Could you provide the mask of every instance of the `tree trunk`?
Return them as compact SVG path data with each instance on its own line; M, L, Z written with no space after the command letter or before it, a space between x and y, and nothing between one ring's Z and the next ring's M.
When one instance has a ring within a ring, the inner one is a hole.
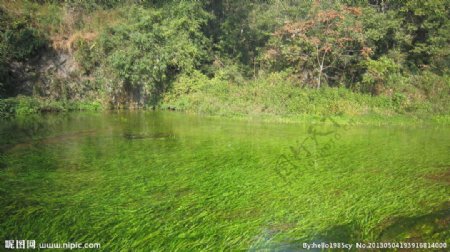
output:
M319 89L321 85L321 77L323 69L323 68L322 64L319 69L318 81L317 85L317 89Z

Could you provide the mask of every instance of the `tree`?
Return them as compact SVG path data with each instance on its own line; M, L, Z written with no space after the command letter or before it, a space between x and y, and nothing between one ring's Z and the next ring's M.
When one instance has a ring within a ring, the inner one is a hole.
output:
M404 1L404 3L399 10L399 16L403 17L403 25L412 38L411 44L406 48L410 62L420 67L429 65L439 72L443 69L448 69L450 62L450 2L443 0L432 0L428 1L412 0Z
M286 22L287 23L275 32L275 39L269 48L276 51L275 55L280 56L289 64L297 66L296 72L307 71L311 71L315 76L316 87L320 88L324 79L328 81L333 81L337 82L347 75L353 75L351 67L355 67L360 57L366 57L371 53L371 49L366 47L362 23L359 18L362 13L361 9L357 7L340 6L336 9L322 9L319 4L315 4L307 18L302 20Z
M11 73L13 63L26 61L37 54L40 50L46 46L47 41L37 29L31 25L30 21L31 17L23 14L11 16L11 15L0 7L0 97L5 97L15 95L17 91L16 84Z
M207 13L202 10L202 6L198 3L180 2L176 2L158 9L135 6L125 10L127 22L108 29L100 36L100 63L109 70L109 75L115 77L109 82L120 84L110 88L117 100L120 96L126 99L132 98L141 104L145 103L149 98L151 103L156 103L162 93L166 91L167 87L177 74L183 71L190 71L198 67L202 60L206 59L209 42L206 37L202 34L201 29L209 17Z

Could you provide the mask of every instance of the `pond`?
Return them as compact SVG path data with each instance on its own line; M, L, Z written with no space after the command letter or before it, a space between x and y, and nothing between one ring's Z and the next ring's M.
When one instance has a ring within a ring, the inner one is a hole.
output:
M112 251L125 250L187 251L208 250L296 250L302 248L304 242L374 242L379 241L450 242L450 127L441 125L377 126L360 126L349 123L345 126L332 120L288 124L203 117L173 112L142 111L138 112L79 113L40 116L0 122L0 240L35 240L36 244L78 242L100 243L102 250Z

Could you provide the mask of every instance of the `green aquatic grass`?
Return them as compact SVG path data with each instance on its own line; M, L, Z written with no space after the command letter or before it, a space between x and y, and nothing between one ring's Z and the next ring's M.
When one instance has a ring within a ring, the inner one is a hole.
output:
M258 121L229 120L175 113L153 112L113 113L69 114L38 117L28 121L13 120L1 123L0 174L0 239L33 239L37 242L99 242L106 251L131 250L181 251L256 250L296 249L304 242L321 241L332 242L411 241L450 242L448 222L450 194L449 179L450 160L449 151L450 129L444 125L403 125L391 126L353 125L336 127L316 120L299 124L277 124ZM282 155L290 162L276 163ZM333 132L312 137L311 132L322 133Z

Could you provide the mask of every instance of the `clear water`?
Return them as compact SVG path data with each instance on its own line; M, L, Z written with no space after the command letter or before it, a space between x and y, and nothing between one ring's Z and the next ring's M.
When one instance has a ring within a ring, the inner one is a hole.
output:
M298 124L283 124L208 118L169 112L124 112L114 113L50 115L0 122L0 240L36 240L37 244L45 242L99 242L103 250L183 250L297 250L305 242L350 242L405 241L449 242L450 203L450 127L441 125L381 126L345 126L313 122Z

